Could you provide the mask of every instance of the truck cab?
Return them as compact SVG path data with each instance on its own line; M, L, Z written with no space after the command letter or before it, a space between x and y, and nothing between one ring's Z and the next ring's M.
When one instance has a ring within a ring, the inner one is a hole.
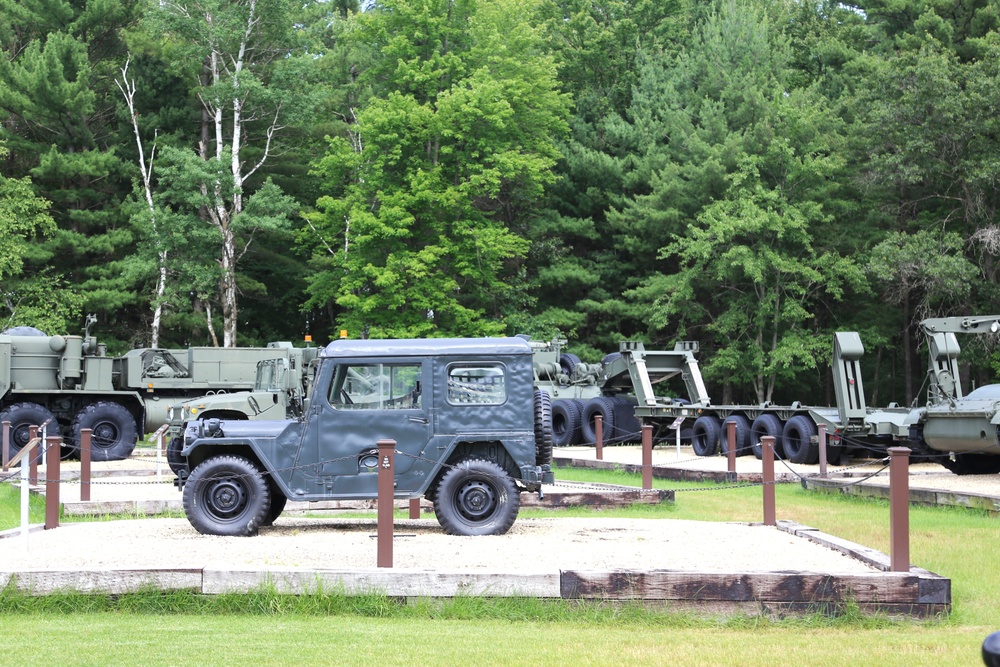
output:
M307 409L300 418L263 421L212 419L187 423L182 454L191 473L180 479L187 516L196 529L206 534L251 535L275 520L288 499L302 502L375 498L377 494L377 441L395 440L395 496L401 499L428 497L443 528L451 534L499 534L507 531L516 519L521 491L538 491L551 477L551 414L548 394L534 390L531 346L521 338L334 341L321 352Z

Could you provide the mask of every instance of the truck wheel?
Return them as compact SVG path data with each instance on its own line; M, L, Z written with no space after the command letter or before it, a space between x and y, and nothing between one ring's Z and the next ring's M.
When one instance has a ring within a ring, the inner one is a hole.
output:
M615 416L616 438L620 441L632 441L637 442L641 441L642 423L635 415L635 408L638 402L633 397L615 396L609 398L613 406Z
M76 415L71 428L76 447L79 451L80 435L81 430L87 428L92 429L92 444L91 455L92 461L111 461L127 459L133 451L138 438L138 431L134 417L124 406L113 402L98 402L85 407Z
M758 460L762 459L763 450L760 439L764 436L770 436L774 437L774 449L777 456L782 456L784 451L782 448L782 438L783 426L781 420L775 415L770 413L766 413L758 416L751 425L751 448L754 455Z
M536 465L540 466L551 464L553 443L553 424L550 394L540 390L534 390L534 430L536 446Z
M993 474L1000 473L1000 456L979 454L956 454L954 462L948 457L939 458L940 463L951 472L961 476L975 474Z
M582 407L574 400L570 399L556 400L552 405L553 445L558 446L567 446L579 443L582 418Z
M183 507L189 521L199 533L210 535L235 536L248 536L255 535L268 514L270 507L270 487L262 472L248 458L236 456L216 456L207 459L196 467L189 476L183 490Z
M436 490L434 504L435 514L445 533L453 535L499 535L507 532L517 517L520 499L516 486L508 474L495 462L479 459L468 459L458 463L444 474Z
M806 415L797 415L788 420L784 427L782 439L785 455L792 462L802 464L815 464L818 460L818 445L812 441L812 437L817 435L817 429L815 423Z
M581 432L582 442L589 444L596 444L596 416L600 415L602 419L602 436L603 444L606 445L613 440L617 432L614 407L613 401L606 397L596 397L585 403Z
M751 423L749 419L743 415L734 414L724 419L721 425L721 431L720 438L722 455L728 456L729 447L728 438L728 423L732 422L736 424L735 439L735 455L738 457L747 455L751 453L750 443Z
M186 458L181 455L184 444L183 436L175 436L168 442L166 450L166 458L168 465L174 474L180 477L185 476L189 471Z
M710 415L703 415L696 420L693 425L691 438L693 451L698 456L713 456L717 454L719 450L720 430L721 430L720 421L717 417Z
M10 432L9 437L11 458L27 445L30 440L30 426L39 426L48 420L47 434L59 434L59 428L54 416L48 409L36 403L26 402L9 405L0 414L0 421L10 421ZM37 446L36 453L32 456L40 463L42 458L41 448ZM41 430L38 435L41 437Z

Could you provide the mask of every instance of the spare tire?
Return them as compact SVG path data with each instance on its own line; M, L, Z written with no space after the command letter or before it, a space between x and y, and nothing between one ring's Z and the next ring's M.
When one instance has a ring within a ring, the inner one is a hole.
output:
M574 370L581 362L577 355L569 353L562 353L559 358L559 363L562 371L568 376L572 376Z
M552 402L552 414L553 446L569 446L580 443L582 419L582 406L573 399L563 399Z
M549 394L540 390L534 390L534 430L536 446L536 465L540 466L552 464L553 433L551 400Z

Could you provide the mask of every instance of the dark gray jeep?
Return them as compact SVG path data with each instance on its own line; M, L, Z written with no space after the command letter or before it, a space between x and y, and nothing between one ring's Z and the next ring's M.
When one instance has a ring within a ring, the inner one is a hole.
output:
M308 405L301 418L277 421L207 420L190 422L185 426L183 451L190 474L178 478L187 518L200 533L233 536L252 535L278 518L287 501L320 501L377 498L377 440L395 439L395 495L396 499L429 498L442 527L450 534L471 535L504 534L518 517L520 491L540 491L542 483L551 482L551 413L548 395L533 388L532 347L522 338L487 339L337 340L322 351Z

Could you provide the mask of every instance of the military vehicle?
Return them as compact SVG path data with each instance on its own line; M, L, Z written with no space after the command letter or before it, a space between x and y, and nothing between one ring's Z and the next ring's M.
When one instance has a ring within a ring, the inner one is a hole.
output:
M377 498L378 440L396 440L395 497L403 500L423 496L432 501L438 521L447 533L461 535L504 534L514 522L520 506L519 492L540 491L543 483L551 482L551 419L548 395L533 388L532 347L524 339L335 340L321 352L307 409L301 418L266 421L207 419L187 422L182 453L191 474L178 476L185 512L192 525L202 534L249 536L276 519L287 502Z
M180 453L183 447L183 433L185 423L192 420L217 418L229 421L236 420L271 420L300 417L304 411L308 390L312 382L319 350L315 347L303 348L293 348L290 343L269 343L269 346L286 348L288 357L262 360L257 365L256 379L253 388L247 392L233 392L204 396L189 400L171 406L168 414L167 449L167 461L174 473L179 474L186 469L186 462Z
M49 336L38 330L24 328L0 335L0 420L11 422L11 450L13 455L27 443L29 426L46 424L48 435L62 434L68 450L76 448L81 429L92 429L92 456L97 462L128 458L142 433L154 431L166 422L168 407L176 401L217 392L248 390L253 386L257 362L264 359L285 358L289 355L285 348L228 348L194 347L184 350L144 348L132 350L120 357L107 357L105 346L97 342L90 332L97 319L91 315L87 319L83 336Z
M690 429L690 442L696 454L708 457L727 447L726 431L728 422L736 423L736 453L761 455L761 437L774 436L776 452L794 463L815 463L818 458L818 425L823 424L829 436L828 459L834 462L856 451L879 452L890 446L907 446L918 456L930 456L957 475L1000 473L1000 383L982 386L964 395L959 378L958 358L960 348L955 334L1000 334L1000 315L969 317L933 318L920 322L929 354L927 393L924 406L872 408L866 405L860 365L864 349L857 332L839 332L834 335L832 367L837 401L836 407L814 407L795 402L789 405L713 405L707 393L695 357L680 345L671 353L645 351L640 343L622 342L620 357L606 367L601 380L605 393L617 387L636 393L635 415L642 423L653 425L657 432L684 426ZM653 385L680 374L687 389L687 399L654 396Z

